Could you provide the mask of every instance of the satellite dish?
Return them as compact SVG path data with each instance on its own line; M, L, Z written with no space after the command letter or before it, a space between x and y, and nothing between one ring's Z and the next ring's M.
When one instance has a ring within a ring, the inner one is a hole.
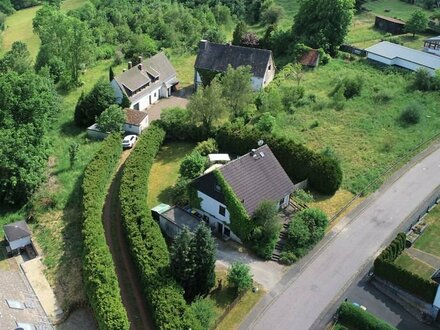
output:
M263 140L259 140L258 142L258 146L262 146L264 143L264 141Z

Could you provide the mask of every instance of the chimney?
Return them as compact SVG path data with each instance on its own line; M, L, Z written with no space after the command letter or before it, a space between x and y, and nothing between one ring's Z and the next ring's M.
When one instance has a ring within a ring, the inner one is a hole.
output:
M143 60L143 57L142 56L138 56L138 63L141 64Z
M139 65L137 66L139 70L142 70L142 66L143 68L142 63L139 63L141 64L137 64Z
M199 50L205 50L207 48L208 42L209 41L202 39L204 40L200 40L199 46Z
M131 69L132 67L132 63L130 60L128 63L128 69Z
M250 153L250 156L254 156L256 150L254 149L252 149Z

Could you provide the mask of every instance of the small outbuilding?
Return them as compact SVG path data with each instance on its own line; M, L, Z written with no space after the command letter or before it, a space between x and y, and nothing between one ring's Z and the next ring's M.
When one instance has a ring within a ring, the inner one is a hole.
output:
M320 57L319 51L315 49L311 49L307 51L300 57L299 62L301 64L305 67L311 68L315 68L317 67L319 63Z
M126 115L126 121L124 125L124 130L126 133L130 133L140 135L144 129L148 127L149 123L149 120L147 112L129 109L125 109Z
M31 233L30 229L25 221L21 220L10 224L4 225L3 228L6 240L8 244L7 249L7 253L12 253L24 248L27 246L32 244L31 239Z
M375 18L375 27L380 30L386 32L393 34L403 34L404 32L405 22L402 21L394 18L383 16L377 15Z
M424 46L423 50L426 52L431 53L436 55L440 55L440 36L435 36L437 37L432 37L424 40Z

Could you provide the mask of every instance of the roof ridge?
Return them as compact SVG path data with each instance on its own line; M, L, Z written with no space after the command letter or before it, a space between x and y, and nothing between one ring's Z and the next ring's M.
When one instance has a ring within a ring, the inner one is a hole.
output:
M226 43L227 44L221 43L212 42L208 41L205 41L206 43L211 44L228 47L232 47L246 49L258 51L262 51L270 53L272 53L272 51L268 49L259 48L244 46L230 44Z
M266 147L270 149L267 144L265 144L263 145L246 153L241 156L238 157L223 165L220 169L221 169L228 166L230 164L237 161L242 159L243 158L247 156L254 150L255 150L256 153L258 151L256 150Z

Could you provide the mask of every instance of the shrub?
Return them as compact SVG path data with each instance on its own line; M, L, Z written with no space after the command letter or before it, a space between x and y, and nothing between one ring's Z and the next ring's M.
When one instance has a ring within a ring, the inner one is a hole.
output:
M275 123L275 117L273 117L270 113L266 112L262 114L255 125L257 129L263 132L271 133L273 130Z
M191 309L196 317L199 321L203 329L209 330L213 328L215 323L216 314L214 301L208 298L197 298L191 305Z
M83 225L82 232L84 240L83 259L83 273L86 292L98 323L101 329L129 329L128 318L121 299L118 282L112 257L108 247L102 222L102 209L108 188L117 165L122 151L119 135L110 135L102 144L100 149L85 170L82 187L83 195Z
M273 251L278 240L281 228L281 221L278 216L278 208L277 204L271 201L263 201L257 208L254 213L251 220L254 227L251 232L248 241L253 251L262 258L269 259L272 255Z
M379 103L388 103L393 97L391 92L387 90L380 90L373 95L373 98L374 102Z
M132 258L136 265L146 298L150 306L155 325L160 329L201 329L199 322L187 305L183 297L183 289L175 282L170 273L169 254L164 238L158 225L152 218L147 204L148 182L150 171L155 157L165 137L165 132L154 122L141 136L135 148L127 159L121 181L120 196L122 217Z
M253 284L252 274L251 274L249 266L240 262L233 262L228 271L227 279L230 286L235 289L238 294L242 294L251 288Z
M350 99L352 98L360 95L363 85L363 79L360 75L355 77L346 77L342 79L342 80L338 82L333 90L330 94L330 96L332 96L339 92L342 88L343 90L343 94L346 99Z
M180 165L179 173L183 178L190 179L194 179L201 175L206 167L207 163L207 159L198 152L193 152L186 156L182 161Z
M171 189L170 194L170 198L173 204L181 206L187 205L189 201L188 190L188 186L191 181L190 179L180 177L176 183Z
M216 141L214 140L216 139L210 138L206 140L198 143L194 149L194 152L198 152L199 153L203 156L207 156L209 154L218 152L218 147Z
M342 172L339 161L333 158L328 157L323 155L315 155L314 159L311 162L309 177L309 183L312 188L324 194L332 195L338 190L342 182Z
M351 329L366 330L396 330L398 329L390 325L386 322L379 319L369 312L365 311L349 302L343 302L338 311L338 320L344 325Z
M113 104L106 109L96 118L96 122L99 128L102 132L111 133L122 133L124 124L126 120L125 119L125 114L121 107L115 104Z
M298 259L296 255L292 252L288 251L282 251L280 255L280 259L279 259L281 263L287 265L291 265L297 261Z
M422 110L420 105L415 103L413 103L409 105L401 112L400 119L401 123L405 126L413 125L418 123L420 121L421 115Z
M156 121L161 128L165 130L166 134L166 139L170 141L177 141L200 142L206 140L208 137L204 129L200 126L193 124L189 117L189 114L187 110L182 108L171 108L167 109L161 113L161 119Z
M294 193L294 199L304 203L308 203L313 202L314 199L312 195L308 192L302 189L296 189Z
M432 81L433 79L430 74L428 70L424 68L421 68L417 69L414 75L413 88L417 90L423 91L427 91L431 90L433 86Z

